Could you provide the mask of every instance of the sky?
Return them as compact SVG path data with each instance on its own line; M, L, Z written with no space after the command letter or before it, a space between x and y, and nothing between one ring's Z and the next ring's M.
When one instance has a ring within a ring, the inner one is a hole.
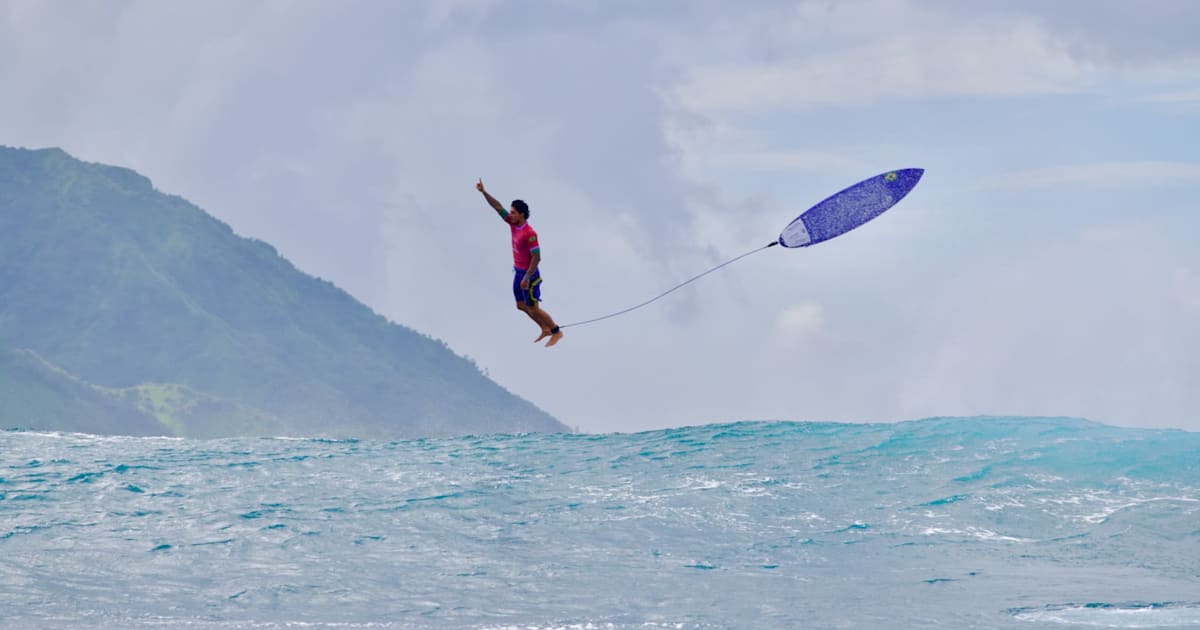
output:
M165 192L183 196L246 236L268 241L301 270L333 282L388 319L442 340L505 387L583 432L631 431L739 420L886 422L937 416L1007 415L1083 417L1116 425L1200 430L1200 41L1200 4L1191 0L1023 0L967 3L950 0L838 0L775 2L574 0L110 1L0 0L0 145L61 148L82 159L134 168ZM809 249L769 249L721 270L648 307L611 320L575 327L551 350L532 344L538 328L512 306L510 233L473 188L479 177L502 202L526 199L542 245L543 306L563 325L632 306L722 261L770 242L801 211L865 177L908 166L927 169L923 180L905 200L867 226Z

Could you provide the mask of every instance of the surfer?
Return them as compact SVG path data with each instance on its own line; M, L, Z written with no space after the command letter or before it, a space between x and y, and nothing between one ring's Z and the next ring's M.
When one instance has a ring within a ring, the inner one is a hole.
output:
M491 207L510 225L512 236L512 249L514 261L514 277L512 287L517 309L525 313L541 328L541 334L535 339L535 343L549 337L544 347L552 347L562 339L563 333L550 315L538 305L541 299L541 279L539 269L541 257L537 234L528 222L529 212L528 205L520 199L514 200L508 210L486 190L480 178L475 188L483 195Z

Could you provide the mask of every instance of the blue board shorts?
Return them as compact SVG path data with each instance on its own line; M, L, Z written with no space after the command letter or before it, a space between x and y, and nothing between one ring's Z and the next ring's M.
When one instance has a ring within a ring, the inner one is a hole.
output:
M514 267L514 277L512 285L513 294L516 302L523 303L527 306L537 306L541 298L541 286L542 280L540 276L540 271L535 271L530 280L528 291L521 288L521 282L525 276L526 270L518 269Z

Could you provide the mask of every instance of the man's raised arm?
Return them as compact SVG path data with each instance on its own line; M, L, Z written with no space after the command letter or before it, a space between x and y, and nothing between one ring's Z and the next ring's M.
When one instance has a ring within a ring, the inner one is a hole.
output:
M476 186L476 188L485 198L489 204L501 217L507 221L508 216L508 212L501 203L487 192L481 179L480 178Z

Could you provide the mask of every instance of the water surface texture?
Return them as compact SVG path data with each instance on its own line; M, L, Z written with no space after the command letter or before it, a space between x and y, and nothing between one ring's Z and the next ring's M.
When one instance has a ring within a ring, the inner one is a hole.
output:
M5 628L156 627L218 628L357 627L386 628L784 628L788 627L991 628L1200 627L1200 433L1117 428L1071 419L976 418L923 420L898 424L740 423L618 435L521 435L390 442L272 439L193 440L0 431L0 625Z

